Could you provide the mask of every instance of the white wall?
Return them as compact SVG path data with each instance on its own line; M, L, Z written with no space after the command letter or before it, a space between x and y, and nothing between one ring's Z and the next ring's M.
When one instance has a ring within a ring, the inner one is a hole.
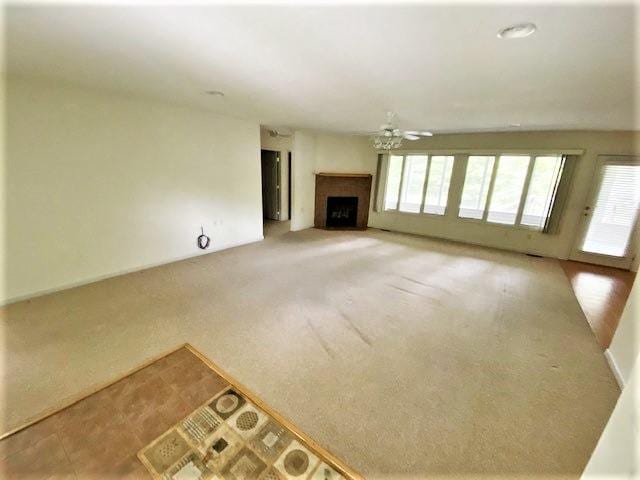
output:
M288 155L292 150L292 137L272 137L267 129L261 128L260 133L260 140L262 149L280 152L280 211L279 220L289 220L289 201L288 196L290 187L288 180L289 168Z
M637 479L640 474L640 449L637 443L640 437L640 362L636 361L628 382L619 398L611 416L585 469L582 478L586 480L628 480Z
M212 238L211 251L262 239L260 172L260 137L258 124L201 111L51 83L14 78L9 81L6 93L6 149L4 185L7 204L4 221L7 238L0 260L7 280L0 301L6 301L202 253L195 245L201 224Z
M314 222L315 182L315 143L316 137L311 133L303 131L295 131L293 139L292 172L292 201L293 205L291 222L290 227L292 231L300 230L312 227Z
M431 138L406 143L409 149L495 149L584 149L585 153L578 161L565 213L558 234L549 235L524 229L460 220L454 207L449 209L446 216L419 215L394 212L371 212L369 226L411 233L421 234L505 249L539 254L552 257L568 258L573 247L575 236L588 195L595 169L598 154L625 154L640 153L640 132L609 132L569 131L565 132L550 132L488 133L437 135ZM460 189L462 185L451 184L451 189Z
M625 383L629 380L633 366L640 352L640 281L635 281L628 300L611 343L608 349L607 354L611 362L615 364L614 369L617 369L621 381Z

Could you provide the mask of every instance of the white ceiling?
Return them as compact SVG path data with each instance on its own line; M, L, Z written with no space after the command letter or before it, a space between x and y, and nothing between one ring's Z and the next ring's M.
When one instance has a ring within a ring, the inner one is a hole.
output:
M219 112L256 120L266 125L348 132L377 129L387 109L395 111L403 128L443 131L503 130L515 122L525 129L640 129L640 117L635 113L634 94L640 86L634 71L640 49L635 47L635 13L632 6L526 5L360 5L343 6L243 5L141 6L13 5L6 10L7 67L10 73L55 78L82 85L121 91L204 107ZM539 30L533 37L517 40L500 40L495 34L500 28L522 21L536 22ZM205 95L206 90L223 90L227 95L223 98Z

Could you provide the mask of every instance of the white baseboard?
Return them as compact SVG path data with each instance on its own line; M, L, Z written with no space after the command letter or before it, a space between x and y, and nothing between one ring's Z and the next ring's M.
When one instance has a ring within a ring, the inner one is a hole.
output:
M264 240L264 237L261 235L257 238L218 246L208 250L175 258L171 258L158 262L136 266L118 271L83 279L79 281L67 283L54 287L11 297L0 301L0 307L14 303L65 290L86 285L111 278L135 272L157 267L200 256L214 253L232 248L249 244Z
M623 389L625 383L620 370L614 358L609 349L607 349L604 353L606 359L608 363L610 368L612 371L617 382L621 389Z

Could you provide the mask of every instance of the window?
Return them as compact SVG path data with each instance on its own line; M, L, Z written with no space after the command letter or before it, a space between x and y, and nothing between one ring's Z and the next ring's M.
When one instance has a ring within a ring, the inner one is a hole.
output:
M498 165L490 200L487 219L489 222L513 225L516 223L516 219L528 170L530 160L530 156L518 156L504 155L499 157Z
M559 176L562 165L562 157L558 156L541 156L536 157L531 179L529 185L521 222L522 225L539 228L543 227L546 221L547 214L552 204L557 185L557 180Z
M403 157L401 156L390 156L387 177L387 181L385 191L385 210L396 209L398 205L398 195L402 173Z
M488 192L493 172L495 157L491 156L469 156L467 166L462 196L459 211L459 217L465 218L482 219L484 214Z
M427 161L428 157L425 155L407 155L405 160L404 173L399 210L405 212L420 213L424 183L427 167Z
M447 204L449 188L450 185L454 158L453 156L432 156L431 158L424 203L424 212L433 214L444 215Z
M553 203L564 162L563 156L559 155L510 155L506 154L498 157L469 155L458 217L475 219L506 225L519 225L542 230L547 222Z
M444 215L446 208L454 160L454 156L431 156L424 154L409 154L405 156L393 155L389 157L389 162L384 205L385 210L396 210L412 213L426 213Z
M419 214L446 215L451 183L457 186L454 196L459 195L458 217L490 223L512 226L519 226L551 232L557 215L551 215L565 163L564 155L498 154L467 155L465 169L454 172L455 155L430 155L426 153L416 153L403 155L391 155L388 162L384 209Z

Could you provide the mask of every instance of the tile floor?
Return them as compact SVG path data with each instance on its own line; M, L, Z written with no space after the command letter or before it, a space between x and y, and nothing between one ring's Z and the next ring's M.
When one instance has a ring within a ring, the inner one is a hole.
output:
M598 342L604 351L608 348L614 335L636 276L636 272L572 261L560 261L562 267L569 279L577 299Z
M39 480L38 479L84 479L91 478L146 479L151 477L135 455L139 450L201 404L228 386L226 382L189 351L183 348L157 361L133 374L38 423L0 441L0 478Z

